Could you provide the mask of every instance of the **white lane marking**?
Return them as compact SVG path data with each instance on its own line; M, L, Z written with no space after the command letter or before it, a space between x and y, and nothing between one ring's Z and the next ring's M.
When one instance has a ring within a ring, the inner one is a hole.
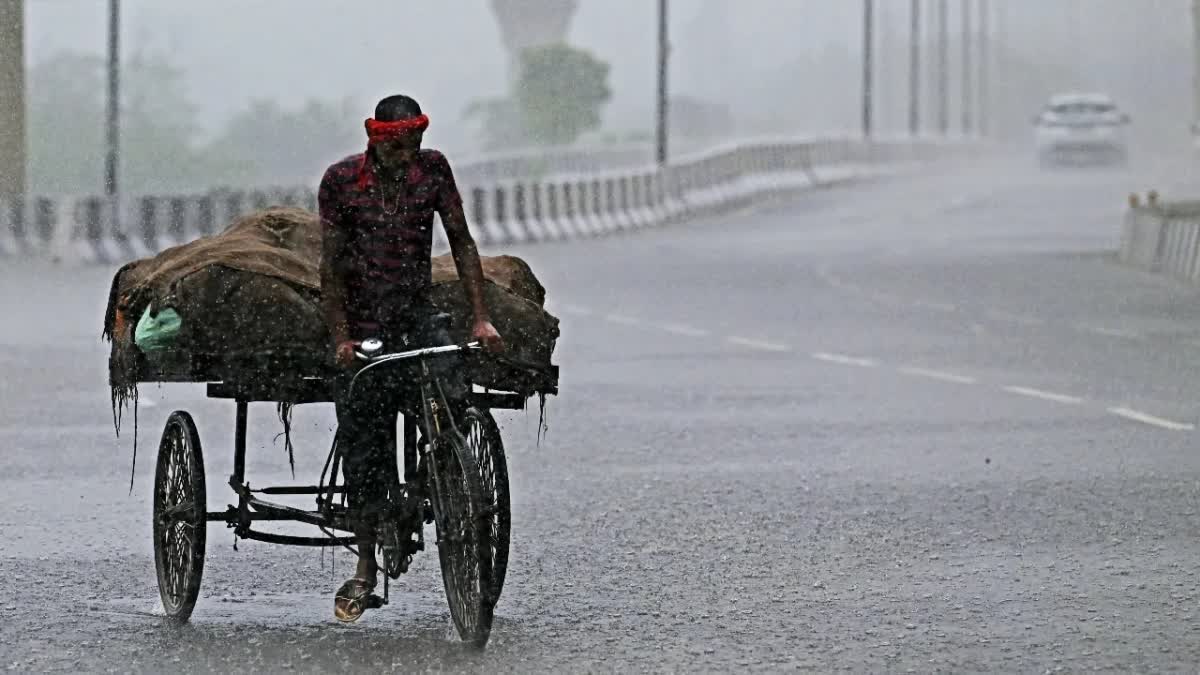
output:
M1016 323L1029 326L1037 326L1046 324L1045 320L1039 318L997 310L986 310L985 315L993 319L1008 322Z
M567 304L562 306L562 311L565 313L581 316L590 316L594 313L589 309L580 306Z
M958 309L957 305L946 302L917 299L899 295L864 288L845 281L836 276L827 267L821 267L816 270L817 276L835 289L857 295L879 304L903 308L914 307L946 313L956 313Z
M1138 333L1121 329L1116 329L1100 326L1081 324L1076 326L1079 330L1105 336L1124 339L1135 340L1139 340L1143 337Z
M705 337L710 335L710 331L689 326L684 324L666 323L655 324L655 327L667 332L688 337Z
M1007 392L1028 397L1035 398L1058 403L1073 405L1077 405L1083 403L1083 399L1078 397L1025 387L1015 386L1007 386L1002 389Z
M872 368L878 366L878 362L871 359L824 352L818 352L811 355L814 359L835 364L867 368Z
M902 297L863 288L849 283L834 275L828 268L823 266L816 269L815 272L818 278L826 282L830 287L859 297L878 304L903 307L909 303Z
M602 318L612 323L622 325L657 329L678 335L690 337L705 337L711 335L710 331L678 323L655 323L616 313L611 313L603 316ZM592 316L596 313L587 308L576 305L567 304L560 307L563 313L579 316Z
M791 349L786 345L737 336L726 337L726 341L735 345L764 351L781 352L789 351Z
M633 326L644 326L643 322L635 318L618 314L608 314L603 318L610 322L622 325Z
M898 370L904 374L947 382L961 384L977 384L977 379L973 377L960 375L954 373L936 370L917 367L903 367Z
M652 324L622 314L606 314L603 319L620 325L650 327L689 337L704 337L710 335L709 331L682 324L668 323ZM1111 407L1108 412L1118 417L1172 431L1195 431L1195 424L1176 422L1124 407ZM1083 404L1083 398L1021 386L1007 386L1002 389L1010 393L1068 405ZM958 384L977 384L976 378L938 370L916 367L902 367L897 370L904 374ZM816 360L843 365L867 368L875 368L880 364L872 359L818 351L810 356ZM779 352L791 351L787 345L738 336L730 336L725 339L732 344L764 351ZM1098 334L1128 339L1142 339L1141 335L1124 330L1079 324L1077 329ZM1044 325L1045 320L989 309L986 314L993 318L1028 325ZM563 305L562 312L579 316L590 316L594 314L592 310L575 305ZM916 305L949 312L958 310L953 304L915 301ZM154 399L142 398L138 404L148 408L158 407ZM984 328L976 323L974 327L978 332ZM1199 346L1200 341L1188 341Z
M1195 431L1195 424L1176 422L1151 415L1127 408L1121 407L1108 408L1109 413L1129 420L1173 431Z
M910 304L908 300L900 296L880 292L868 291L862 291L863 296L880 304L898 307L906 307Z
M958 308L954 304L936 301L914 300L912 304L917 307L941 312L950 313L957 312Z

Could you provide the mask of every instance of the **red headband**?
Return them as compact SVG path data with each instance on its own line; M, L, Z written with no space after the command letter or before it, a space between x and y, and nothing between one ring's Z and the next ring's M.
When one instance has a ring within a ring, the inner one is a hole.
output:
M369 146L401 138L413 132L422 132L426 130L429 124L429 117L425 114L412 118L388 122L383 122L370 118L365 121L365 126L369 141Z

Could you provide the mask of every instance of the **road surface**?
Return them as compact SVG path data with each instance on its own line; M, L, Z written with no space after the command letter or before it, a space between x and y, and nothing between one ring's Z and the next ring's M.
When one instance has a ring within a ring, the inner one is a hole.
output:
M503 417L513 484L514 552L491 643L482 655L464 650L453 637L433 555L423 555L393 591L393 604L348 628L332 621L332 593L352 569L349 557L242 542L235 551L231 531L211 525L201 599L190 625L172 629L157 616L149 518L153 452L166 414L177 408L194 412L206 451L211 509L228 503L233 407L186 386L143 387L136 479L128 494L132 424L118 441L112 434L100 323L110 270L67 270L31 262L7 263L0 275L5 320L0 328L0 442L0 664L16 670L313 672L345 667L490 672L747 670L1009 671L1193 669L1200 658L1200 446L1195 428L1200 387L1200 292L1118 266L1112 260L1125 193L1170 172L1163 170L1038 172L1025 159L940 166L900 177L810 193L768 208L635 235L522 249L549 289L549 305L562 319L562 394L548 405L548 436L536 444L537 412ZM250 480L288 481L287 463L270 407L252 408ZM314 478L328 449L333 413L324 405L296 410L297 477Z

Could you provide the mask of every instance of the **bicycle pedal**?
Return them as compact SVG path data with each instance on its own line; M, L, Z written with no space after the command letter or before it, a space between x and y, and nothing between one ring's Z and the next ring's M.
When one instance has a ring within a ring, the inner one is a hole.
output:
M388 604L388 600L376 594L371 594L368 598L366 603L367 609L378 609L383 607Z
M392 579L398 579L407 572L411 564L412 555L400 555L393 552L390 557L385 557L389 562L385 565L385 571L388 577ZM394 564L390 561L395 561Z

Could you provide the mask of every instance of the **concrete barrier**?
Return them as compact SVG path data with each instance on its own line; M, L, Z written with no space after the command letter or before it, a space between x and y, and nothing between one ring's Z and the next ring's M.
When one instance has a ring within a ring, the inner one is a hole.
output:
M1145 202L1133 195L1123 223L1119 259L1122 263L1153 272L1192 282L1200 282L1200 202L1162 202L1152 192Z
M548 200L551 194L550 186L541 182L534 182L529 185L529 219L539 230L546 241L554 241L567 238L556 217L552 217L549 209Z
M766 139L737 143L678 157L665 169L649 165L638 167L461 183L467 217L480 246L493 249L514 244L600 236L670 224L745 208L767 197L808 190L911 163L954 154L971 146L960 142L824 138L820 139ZM276 204L316 209L316 194L312 187L242 191L223 190L200 194L135 196L121 205L119 222L114 222L107 200L97 196L64 197L38 196L0 204L0 257L48 257L71 263L116 264L217 232L242 215ZM1197 265L1196 247L1200 238L1200 209L1188 218L1164 218L1164 204L1131 207L1121 259L1146 267L1162 266L1179 275L1195 275ZM435 229L435 249L447 245L441 227Z

